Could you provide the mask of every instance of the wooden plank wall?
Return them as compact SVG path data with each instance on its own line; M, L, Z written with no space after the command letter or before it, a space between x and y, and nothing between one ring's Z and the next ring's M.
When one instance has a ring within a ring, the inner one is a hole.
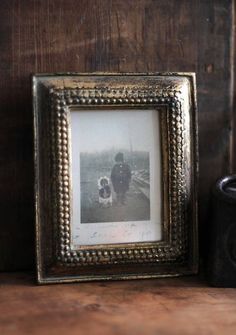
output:
M200 210L200 244L204 257L205 231L208 223L207 214L209 199L209 190L216 179L223 174L228 173L232 164L232 85L232 26L233 0L167 0L163 1L141 0L10 0L2 0L0 8L0 113L1 117L0 128L0 183L1 187L0 200L1 225L0 232L0 270L31 269L34 263L33 152L32 112L30 76L34 72L103 71L126 72L169 71L193 71L197 73L199 117L200 173L199 198Z

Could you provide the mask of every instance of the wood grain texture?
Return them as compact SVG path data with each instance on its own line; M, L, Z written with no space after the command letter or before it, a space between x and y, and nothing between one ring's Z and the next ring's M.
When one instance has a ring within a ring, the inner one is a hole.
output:
M236 57L236 3L234 0L233 13L233 25L234 33L232 37L234 47L233 47L231 51L232 56L233 76L232 89L233 93L232 96L232 117L233 123L232 127L233 129L232 148L232 163L233 161L232 168L232 172L235 173L236 169L236 112L235 114L236 106Z
M154 335L158 334L165 335L203 335L208 334L220 335L224 334L235 335L236 331L236 289L218 289L206 287L205 282L195 278L116 282L54 285L50 286L36 286L31 276L20 273L19 274L1 275L0 296L0 333L6 335L23 335L27 334L36 335L60 335L64 334L77 335L85 334L108 335Z
M36 72L62 72L75 71L79 72L102 71L127 72L166 71L192 71L197 73L199 114L200 162L200 184L199 189L201 246L204 251L205 239L205 231L210 187L218 177L229 172L231 163L230 148L232 141L232 14L232 1L174 0L159 1L145 0L83 0L79 1L71 0L2 0L0 8L1 19L0 28L1 43L0 82L0 111L1 115L0 132L0 156L1 160L0 171L1 195L0 270L8 270L32 268L34 260L33 158L32 139L32 119L30 75Z

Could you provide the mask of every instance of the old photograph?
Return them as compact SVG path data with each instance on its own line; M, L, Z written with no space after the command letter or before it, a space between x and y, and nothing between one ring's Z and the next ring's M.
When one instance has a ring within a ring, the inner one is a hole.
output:
M80 155L80 163L81 211L81 223L102 222L137 221L150 220L150 182L149 159L149 152L145 151L134 151L132 148L132 142L130 142L130 148L116 148L105 149L101 151L93 152L82 152Z
M92 224L97 224L97 228L93 233L94 240L107 224L107 234L111 225L126 223L136 226L140 223L140 229L146 223L144 236L148 229L151 230L151 223L160 216L161 197L160 182L160 166L160 159L158 151L160 151L160 139L158 133L158 118L156 111L142 110L115 110L111 111L76 111L71 112L72 126L72 167L73 189L73 207L72 214L75 225L76 237L87 229L83 226L90 226L87 231L92 230Z

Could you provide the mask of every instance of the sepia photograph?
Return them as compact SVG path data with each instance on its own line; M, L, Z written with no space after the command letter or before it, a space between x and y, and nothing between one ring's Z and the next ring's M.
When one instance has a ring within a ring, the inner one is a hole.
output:
M111 111L75 111L71 112L72 126L72 157L73 203L72 215L76 226L77 235L86 229L81 226L95 224L100 225L105 224L113 224L132 223L133 227L141 223L146 224L144 235L151 229L151 221L156 220L158 215L160 220L161 192L160 187L160 165L156 170L156 165L160 163L160 141L157 128L158 117L156 111L144 110L115 110ZM96 229L93 234L95 239L100 233ZM151 183L155 188L155 194L150 187ZM158 202L153 206L154 201Z

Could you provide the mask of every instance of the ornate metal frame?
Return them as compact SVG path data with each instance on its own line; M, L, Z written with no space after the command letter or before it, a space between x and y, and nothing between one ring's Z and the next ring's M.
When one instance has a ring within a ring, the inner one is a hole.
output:
M191 73L124 74L111 74L98 73L94 74L41 74L33 76L34 121L35 143L35 184L37 273L39 283L47 283L98 280L157 277L196 273L198 261L196 184L198 167L195 75ZM73 108L106 109L124 108L157 109L161 115L163 200L163 241L153 242L82 247L76 250L71 248L71 190L72 184L70 176L70 113Z

